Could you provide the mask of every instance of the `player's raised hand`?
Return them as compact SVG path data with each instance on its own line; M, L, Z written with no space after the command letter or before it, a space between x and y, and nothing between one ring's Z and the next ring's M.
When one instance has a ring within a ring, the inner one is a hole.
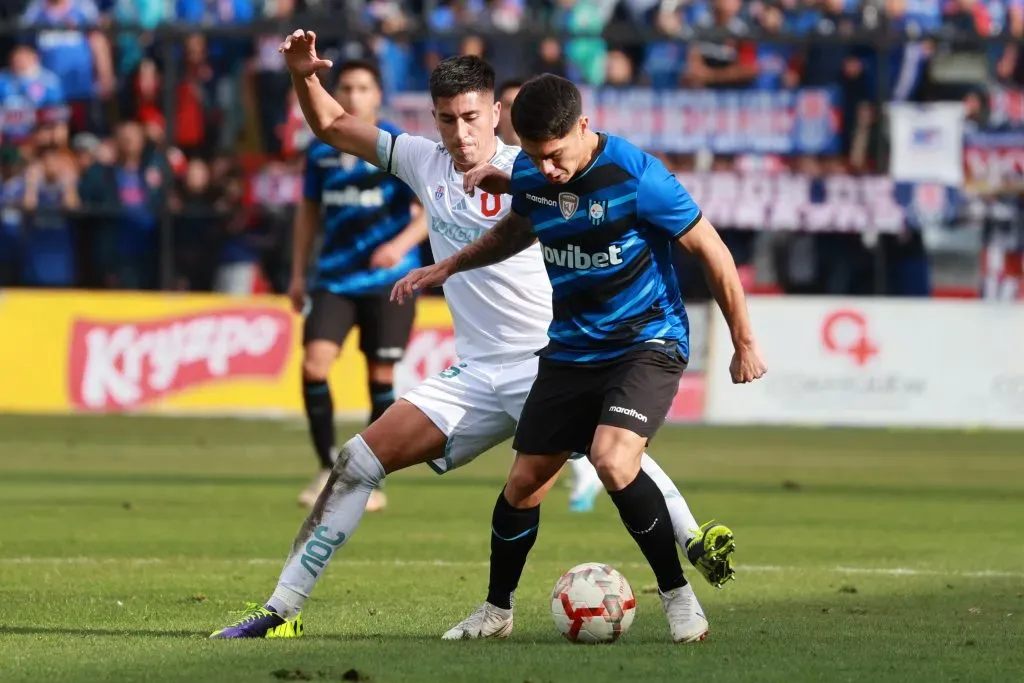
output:
M305 31L300 29L287 36L279 48L279 52L283 54L286 66L293 75L304 77L314 74L318 70L332 67L332 61L320 59L316 53L316 34L312 31Z
M469 196L474 196L476 187L480 187L485 192L495 195L510 194L510 175L488 162L483 162L465 173L463 178L464 192Z
M736 346L730 366L730 375L734 384L748 383L760 378L767 373L767 367L756 345L756 344Z
M411 299L417 291L439 286L445 283L452 273L446 260L429 266L414 269L394 285L391 295L391 301L396 301L401 304L407 299Z

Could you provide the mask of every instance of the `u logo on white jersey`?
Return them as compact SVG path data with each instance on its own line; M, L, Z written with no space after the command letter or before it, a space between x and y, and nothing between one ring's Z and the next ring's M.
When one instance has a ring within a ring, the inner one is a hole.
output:
M500 195L496 195L485 193L481 193L480 197L481 207L481 211L484 216L489 218L495 216L500 212L501 206L501 202Z

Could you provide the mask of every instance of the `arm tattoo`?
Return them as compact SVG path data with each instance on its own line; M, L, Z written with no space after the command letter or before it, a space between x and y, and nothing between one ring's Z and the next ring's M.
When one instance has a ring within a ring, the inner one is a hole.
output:
M485 234L465 247L453 256L454 273L489 266L502 261L522 251L533 244L536 239L530 219L510 212Z

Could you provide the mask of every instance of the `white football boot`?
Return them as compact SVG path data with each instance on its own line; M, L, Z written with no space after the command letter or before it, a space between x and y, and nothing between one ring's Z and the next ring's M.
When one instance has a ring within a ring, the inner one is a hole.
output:
M312 508L315 504L321 492L326 485L332 471L331 469L321 469L307 487L299 494L298 503L305 508Z
M513 613L511 609L504 609L485 602L469 616L454 627L443 634L442 640L455 640L485 638L508 638L513 628Z
M693 590L692 586L688 584L682 587L666 593L658 592L668 619L673 642L684 643L702 641L707 637L708 629L708 622Z

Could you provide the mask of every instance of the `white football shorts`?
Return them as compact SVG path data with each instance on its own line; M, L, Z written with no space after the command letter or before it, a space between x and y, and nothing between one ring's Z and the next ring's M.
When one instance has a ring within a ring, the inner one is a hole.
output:
M443 474L472 461L479 455L513 436L526 399L537 375L539 358L532 355L522 360L498 364L471 362L461 362L431 377L401 396L422 411L447 437L445 456L428 463L435 472Z

